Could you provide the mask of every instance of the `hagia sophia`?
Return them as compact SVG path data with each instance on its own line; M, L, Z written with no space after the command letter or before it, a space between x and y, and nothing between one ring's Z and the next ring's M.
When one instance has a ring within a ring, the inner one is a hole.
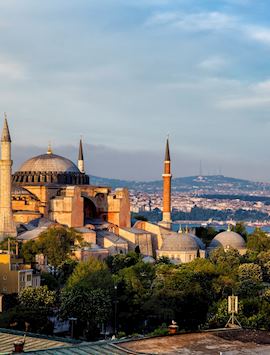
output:
M5 117L1 140L1 157L0 166L1 170L0 191L0 236L1 240L8 236L16 237L19 241L23 242L36 239L44 231L54 225L62 225L73 228L79 232L88 245L76 249L75 255L78 260L86 260L91 256L103 259L109 255L133 251L138 247L146 262L155 262L156 257L167 257L174 263L187 263L198 257L203 258L207 257L210 251L218 247L222 247L226 250L232 248L237 249L242 255L247 251L244 239L238 234L230 230L218 234L207 249L202 241L187 229L176 232L172 230L171 209L171 161L168 138L166 143L163 178L163 217L161 222L155 223L144 221L138 221L131 227L131 221L129 197L129 191L124 188L113 190L109 187L91 185L90 177L86 174L85 169L82 139L80 140L77 164L66 158L55 154L50 146L45 154L30 158L22 164L18 171L12 174L11 139L7 118Z

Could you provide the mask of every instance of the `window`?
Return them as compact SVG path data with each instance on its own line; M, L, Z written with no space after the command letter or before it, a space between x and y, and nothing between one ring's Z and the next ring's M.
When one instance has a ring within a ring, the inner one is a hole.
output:
M29 274L27 276L27 280L26 278L27 282L30 282L32 280L32 276L33 275Z
M3 280L7 280L7 275L4 275L3 278Z
M3 287L3 292L7 292L7 288L5 287Z

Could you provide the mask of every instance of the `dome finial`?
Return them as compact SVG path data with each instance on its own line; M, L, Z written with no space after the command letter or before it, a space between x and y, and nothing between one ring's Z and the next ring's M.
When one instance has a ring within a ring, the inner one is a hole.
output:
M188 225L186 225L186 230L185 230L188 235L189 232Z
M49 140L48 147L47 154L52 154L52 150L51 143Z
M183 233L182 226L180 223L178 233L181 234Z
M231 230L231 226L229 222L228 225L227 231L230 232Z

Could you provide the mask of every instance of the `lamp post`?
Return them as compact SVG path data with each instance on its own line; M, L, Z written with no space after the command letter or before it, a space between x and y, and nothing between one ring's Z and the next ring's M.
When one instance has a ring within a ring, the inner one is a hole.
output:
M74 317L71 317L67 319L71 322L71 337L74 338L74 322L78 321L76 320L78 319Z
M117 285L114 286L115 294L114 309L114 333L116 337L117 331Z

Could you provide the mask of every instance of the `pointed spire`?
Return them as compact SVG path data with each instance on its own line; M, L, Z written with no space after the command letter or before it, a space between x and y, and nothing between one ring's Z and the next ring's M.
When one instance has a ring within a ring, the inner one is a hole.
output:
M169 137L167 137L166 145L165 156L165 161L169 161L171 160L170 157L169 142Z
M48 146L47 154L51 155L52 153L51 141L50 143L49 141Z
M190 233L189 232L189 229L187 225L186 226L186 234Z
M84 160L83 153L82 138L80 139L79 150L78 161L83 160Z
M182 226L180 223L178 233L181 234L183 233Z
M5 112L4 117L5 117L4 120L4 124L2 132L1 141L2 142L11 142L11 139L8 125L7 116Z

